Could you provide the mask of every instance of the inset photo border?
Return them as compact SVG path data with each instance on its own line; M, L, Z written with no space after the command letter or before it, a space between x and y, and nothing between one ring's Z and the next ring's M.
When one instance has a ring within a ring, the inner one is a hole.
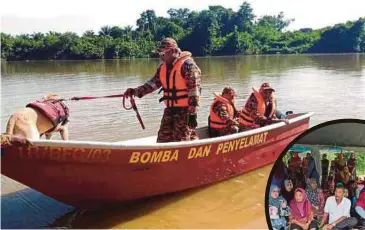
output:
M355 119L339 119L322 123L307 130L292 141L279 156L270 173L267 184L265 195L265 214L269 229L358 229L365 228L365 179L365 120Z

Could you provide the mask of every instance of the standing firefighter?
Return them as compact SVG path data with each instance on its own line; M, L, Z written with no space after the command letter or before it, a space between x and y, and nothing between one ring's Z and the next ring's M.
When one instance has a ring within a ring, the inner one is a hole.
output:
M195 130L197 126L197 107L199 106L200 94L200 90L201 72L199 68L192 58L191 52L183 52L179 49L175 40L171 38L166 38L161 41L160 47L154 52L158 53L163 63L158 68L154 77L142 85L136 88L128 88L125 92L126 97L136 96L140 98L162 87L163 95L159 102L164 102L166 106L158 133L157 142L173 142L195 140L199 138Z
M210 136L213 137L222 136L237 133L239 132L239 124L237 120L238 115L234 104L234 100L237 95L233 89L229 87L225 87L221 95L217 95L211 105L210 111L209 122Z

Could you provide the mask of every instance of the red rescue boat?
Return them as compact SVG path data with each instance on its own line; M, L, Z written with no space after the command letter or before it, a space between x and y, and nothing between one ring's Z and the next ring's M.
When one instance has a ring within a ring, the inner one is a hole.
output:
M291 114L289 125L283 122L252 130L232 135L214 138L208 138L208 127L198 128L200 140L186 142L156 143L156 136L119 142L94 142L78 141L44 140L35 141L32 147L12 147L2 148L2 174L15 180L59 201L81 208L90 209L119 202L129 201L161 194L169 193L196 187L224 180L264 166L273 163L289 143L296 137L309 128L309 120L313 113Z

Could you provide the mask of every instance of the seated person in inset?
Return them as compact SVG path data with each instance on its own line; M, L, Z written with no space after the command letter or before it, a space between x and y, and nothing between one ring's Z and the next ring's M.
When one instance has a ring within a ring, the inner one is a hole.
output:
M290 210L289 206L286 201L281 195L280 197L280 189L278 185L273 184L270 186L269 203L269 210L271 223L274 229L287 229L287 222L285 217L288 217L290 214Z
M285 200L289 203L294 199L294 193L293 184L291 180L292 179L285 179L284 181L284 185L281 191L282 191L282 195Z
M318 186L317 182L315 178L312 178L308 179L307 177L306 185L306 189L305 189L308 199L313 207L314 215L317 219L317 220L321 220L324 214L324 209L325 201L324 196L322 191Z
M318 226L317 221L314 220L314 216L312 208L313 208L310 202L307 198L306 194L304 190L300 188L299 188L295 190L295 199L294 199L290 202L290 206L291 214L289 218L290 225L290 229L294 229L303 230L311 229L315 230Z
M275 90L267 83L263 83L261 86L259 91L253 88L253 92L246 103L240 114L240 118L241 130L246 130L254 128L262 127L267 125L284 121L287 125L288 123L287 117L277 110L277 106L276 99L274 95Z
M239 132L239 124L237 120L237 112L235 108L234 102L236 95L235 90L229 87L225 87L221 95L217 95L211 105L210 110L209 123L209 127L210 137L214 137L227 135L237 133Z
M350 229L356 226L358 222L356 218L350 216L351 202L350 200L344 197L344 186L341 184L336 186L335 192L335 196L330 196L327 200L325 206L325 210L324 208L325 213L319 228L323 228L323 230L332 229ZM329 224L325 225L328 215L329 217L328 223Z

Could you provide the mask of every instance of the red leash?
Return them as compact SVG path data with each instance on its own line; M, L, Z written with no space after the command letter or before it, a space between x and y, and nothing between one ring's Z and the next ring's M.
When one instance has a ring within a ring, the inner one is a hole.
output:
M87 100L94 99L105 98L109 98L124 97L124 94L118 94L114 95L103 96L95 97L88 96L82 97L73 97L68 100Z
M75 101L82 100L87 100L103 98L112 98L123 97L123 102L122 104L124 109L129 110L133 109L136 113L137 119L138 119L140 124L143 129L145 129L145 127L136 105L133 97L130 97L131 108L130 106L128 109L125 103L125 98L127 97L123 94L117 94L115 95L111 95L95 97L90 96L80 97L73 97L67 100L77 100Z
M136 113L137 119L138 119L140 124L143 129L145 129L145 127L141 117L138 110L133 97L130 97L130 99L131 107L129 108L128 109L125 105L125 100L126 96L123 96L123 107L127 110L129 110L133 108L133 109Z

